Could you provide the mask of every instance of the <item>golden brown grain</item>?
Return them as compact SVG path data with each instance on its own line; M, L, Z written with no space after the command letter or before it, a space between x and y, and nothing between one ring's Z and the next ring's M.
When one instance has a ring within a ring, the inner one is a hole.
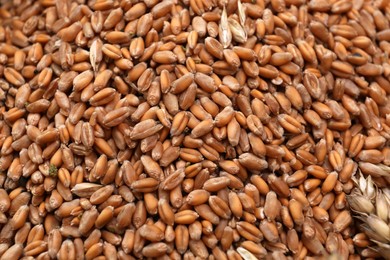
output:
M135 258L212 259L297 259L322 257L350 259L389 257L388 213L390 158L388 143L390 136L389 98L390 92L390 69L387 54L390 50L389 3L383 0L374 3L318 0L307 2L298 0L246 1L169 0L125 1L100 0L87 2L68 0L44 0L34 3L27 1L5 1L0 8L0 164L0 259L20 258L31 259L131 259Z

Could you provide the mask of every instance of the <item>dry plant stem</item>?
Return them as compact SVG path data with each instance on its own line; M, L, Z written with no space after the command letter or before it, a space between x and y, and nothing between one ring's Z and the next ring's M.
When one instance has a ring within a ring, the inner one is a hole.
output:
M295 259L335 259L390 258L389 250L390 118L390 67L388 57L390 50L390 4L388 0L361 1L242 0L130 0L12 0L0 0L0 259ZM357 171L362 177L355 182Z

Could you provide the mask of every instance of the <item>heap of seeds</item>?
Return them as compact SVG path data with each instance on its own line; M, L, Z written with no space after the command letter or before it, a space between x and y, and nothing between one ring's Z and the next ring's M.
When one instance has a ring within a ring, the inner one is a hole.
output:
M218 259L310 259L330 256L340 259L390 257L389 199L379 190L390 185L390 63L390 7L389 0L132 0L0 0L0 259ZM348 200L363 222L361 231L357 230L347 199L354 187L353 175L357 172L362 174L359 187Z

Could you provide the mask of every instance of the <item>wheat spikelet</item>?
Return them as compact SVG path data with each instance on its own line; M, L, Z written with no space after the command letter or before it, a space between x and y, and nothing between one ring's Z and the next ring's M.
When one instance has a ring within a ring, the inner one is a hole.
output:
M371 249L377 252L386 259L390 259L390 190L388 187L380 188L376 186L370 175L366 178L360 173L353 178L356 186L347 199L351 209L354 214L354 217L361 221L358 226L361 231L365 233L372 243Z

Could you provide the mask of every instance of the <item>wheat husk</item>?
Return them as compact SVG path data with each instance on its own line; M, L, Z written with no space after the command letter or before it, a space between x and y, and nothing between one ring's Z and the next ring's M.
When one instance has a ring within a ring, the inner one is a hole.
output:
M373 244L369 247L377 252L386 259L390 259L390 217L389 213L390 206L389 187L381 188L377 186L371 177L371 175L365 178L360 172L358 175L353 177L356 186L347 198L351 210L354 216L358 221L357 225L361 231L365 233Z

